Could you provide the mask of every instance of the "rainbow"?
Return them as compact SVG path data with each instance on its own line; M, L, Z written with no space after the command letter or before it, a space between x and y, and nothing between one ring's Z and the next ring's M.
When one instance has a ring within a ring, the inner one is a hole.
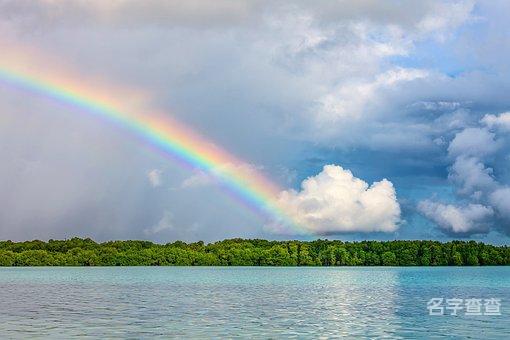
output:
M284 224L293 228L298 228L297 224L283 211L279 208L276 202L280 189L267 178L244 162L199 135L183 124L168 116L151 112L147 114L134 113L131 108L127 108L123 100L130 97L123 96L115 101L112 97L104 96L109 90L104 91L83 84L80 78L74 78L68 74L60 74L52 72L48 74L41 74L39 68L33 65L20 67L14 61L8 65L1 59L0 64L0 82L19 89L54 100L100 118L133 134L140 140L183 165L206 173L216 179L222 189L242 204L274 223Z

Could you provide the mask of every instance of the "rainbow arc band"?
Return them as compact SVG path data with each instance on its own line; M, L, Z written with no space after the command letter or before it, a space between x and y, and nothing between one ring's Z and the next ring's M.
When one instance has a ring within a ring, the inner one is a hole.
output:
M166 115L144 115L128 113L124 110L116 108L114 104L108 103L103 99L96 98L85 91L81 91L78 85L73 87L66 83L47 79L39 75L35 76L16 71L0 66L0 83L50 99L95 116L128 132L144 143L149 145L154 149L184 166L202 171L216 178L223 192L227 194L241 204L272 222L284 224L293 228L302 229L276 205L276 200L280 189L267 178L253 169L247 170L247 164L197 134L185 125Z

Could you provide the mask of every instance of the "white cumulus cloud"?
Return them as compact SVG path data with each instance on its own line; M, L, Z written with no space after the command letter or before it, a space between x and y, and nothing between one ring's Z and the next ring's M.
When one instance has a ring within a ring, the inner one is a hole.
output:
M302 182L300 191L288 190L281 192L278 201L280 207L304 228L304 232L316 234L329 234L349 232L392 232L398 229L401 211L393 184L385 179L374 183L370 186L363 180L355 177L350 171L336 165L326 165L318 175L308 178ZM285 226L277 225L267 227L275 232L284 233L291 233Z

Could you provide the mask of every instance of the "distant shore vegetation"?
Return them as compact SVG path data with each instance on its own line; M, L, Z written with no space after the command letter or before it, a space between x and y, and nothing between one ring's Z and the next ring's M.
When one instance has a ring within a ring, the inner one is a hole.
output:
M46 242L37 240L21 242L0 241L0 266L459 266L510 265L510 246L496 246L473 241L453 241L445 243L434 241L376 241L344 242L337 240L293 241L273 241L258 239L230 239L208 244L201 242L187 243L180 241L164 244L156 244L149 241L113 241L98 243L90 239L73 238L66 240L50 240Z

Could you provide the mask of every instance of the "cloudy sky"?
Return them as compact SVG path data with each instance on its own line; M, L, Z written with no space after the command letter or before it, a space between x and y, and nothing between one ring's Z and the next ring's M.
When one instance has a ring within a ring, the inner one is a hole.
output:
M54 73L59 66L73 71L76 81L93 78L109 85L148 94L148 105L183 122L210 141L242 159L247 168L265 175L281 188L274 203L304 227L295 229L266 219L232 199L207 173L188 168L145 146L120 128L79 112L73 108L0 82L0 239L42 239L87 236L100 240L117 239L147 239L164 243L175 239L212 241L229 237L372 239L470 239L509 244L510 234L510 27L507 16L510 9L508 1L380 1L376 0L300 1L204 1L0 0L0 57L22 51L38 73ZM48 63L33 55L44 55Z

